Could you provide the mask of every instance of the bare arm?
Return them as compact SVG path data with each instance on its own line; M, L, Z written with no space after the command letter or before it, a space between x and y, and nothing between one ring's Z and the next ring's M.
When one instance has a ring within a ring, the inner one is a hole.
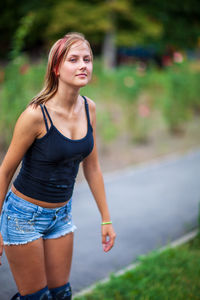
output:
M87 181L95 200L102 218L102 222L106 222L110 221L110 215L107 202L102 172L100 166L98 158L97 148L96 141L96 107L94 102L90 99L90 111L92 122L94 142L94 147L92 151L83 161L83 169L84 175ZM107 225L102 225L102 242L104 246L104 251L109 251L114 244L115 237L116 237L115 233L111 224ZM107 235L110 240L108 245L106 242Z
M41 123L41 116L39 110L31 107L28 107L20 116L17 121L15 127L12 140L9 147L4 159L0 167L0 212L1 212L5 196L7 192L8 187L13 176L25 153L39 133L39 126Z
M24 155L36 137L38 137L41 133L41 128L42 118L41 114L40 107L34 108L29 106L20 116L16 123L14 131L12 140L4 159L0 167L0 214L1 212L5 196L7 192L8 187L13 176L16 170ZM1 257L3 253L3 240L0 232L0 266L1 264Z

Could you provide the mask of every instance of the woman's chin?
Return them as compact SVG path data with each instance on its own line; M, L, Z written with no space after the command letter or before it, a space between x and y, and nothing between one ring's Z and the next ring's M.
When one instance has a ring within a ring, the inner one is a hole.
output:
M81 82L74 84L74 86L82 88L81 87L87 86L86 85L88 84L88 80L87 82Z

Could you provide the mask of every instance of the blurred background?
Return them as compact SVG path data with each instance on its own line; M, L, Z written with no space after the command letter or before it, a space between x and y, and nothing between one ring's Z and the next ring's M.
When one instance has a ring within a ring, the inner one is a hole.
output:
M73 31L82 32L90 42L94 53L94 69L92 81L87 87L81 89L81 93L89 97L95 101L97 106L97 134L100 159L103 171L107 171L144 161L173 152L185 151L200 144L199 118L200 108L200 4L197 0L181 0L168 1L150 0L146 1L136 0L90 0L86 1L70 0L44 0L20 1L6 0L1 2L0 32L1 36L0 55L0 148L2 157L9 144L16 119L29 102L31 98L39 92L42 87L46 67L48 52L54 42L68 32Z

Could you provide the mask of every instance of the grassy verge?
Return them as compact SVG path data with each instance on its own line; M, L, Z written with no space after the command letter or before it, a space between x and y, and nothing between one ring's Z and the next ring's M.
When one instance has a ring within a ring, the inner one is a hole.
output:
M200 235L197 235L195 238L185 244L175 248L169 248L160 253L157 250L144 257L139 257L141 264L136 267L135 269L131 270L120 276L111 275L109 282L97 285L93 292L84 296L76 297L73 300L123 300L121 299L134 300L195 300L200 299L200 248Z

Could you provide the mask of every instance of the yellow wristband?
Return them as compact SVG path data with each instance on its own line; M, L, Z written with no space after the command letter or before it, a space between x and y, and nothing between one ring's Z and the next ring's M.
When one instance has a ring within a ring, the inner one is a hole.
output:
M102 222L101 225L113 224L112 223L112 221L108 221L110 222Z

